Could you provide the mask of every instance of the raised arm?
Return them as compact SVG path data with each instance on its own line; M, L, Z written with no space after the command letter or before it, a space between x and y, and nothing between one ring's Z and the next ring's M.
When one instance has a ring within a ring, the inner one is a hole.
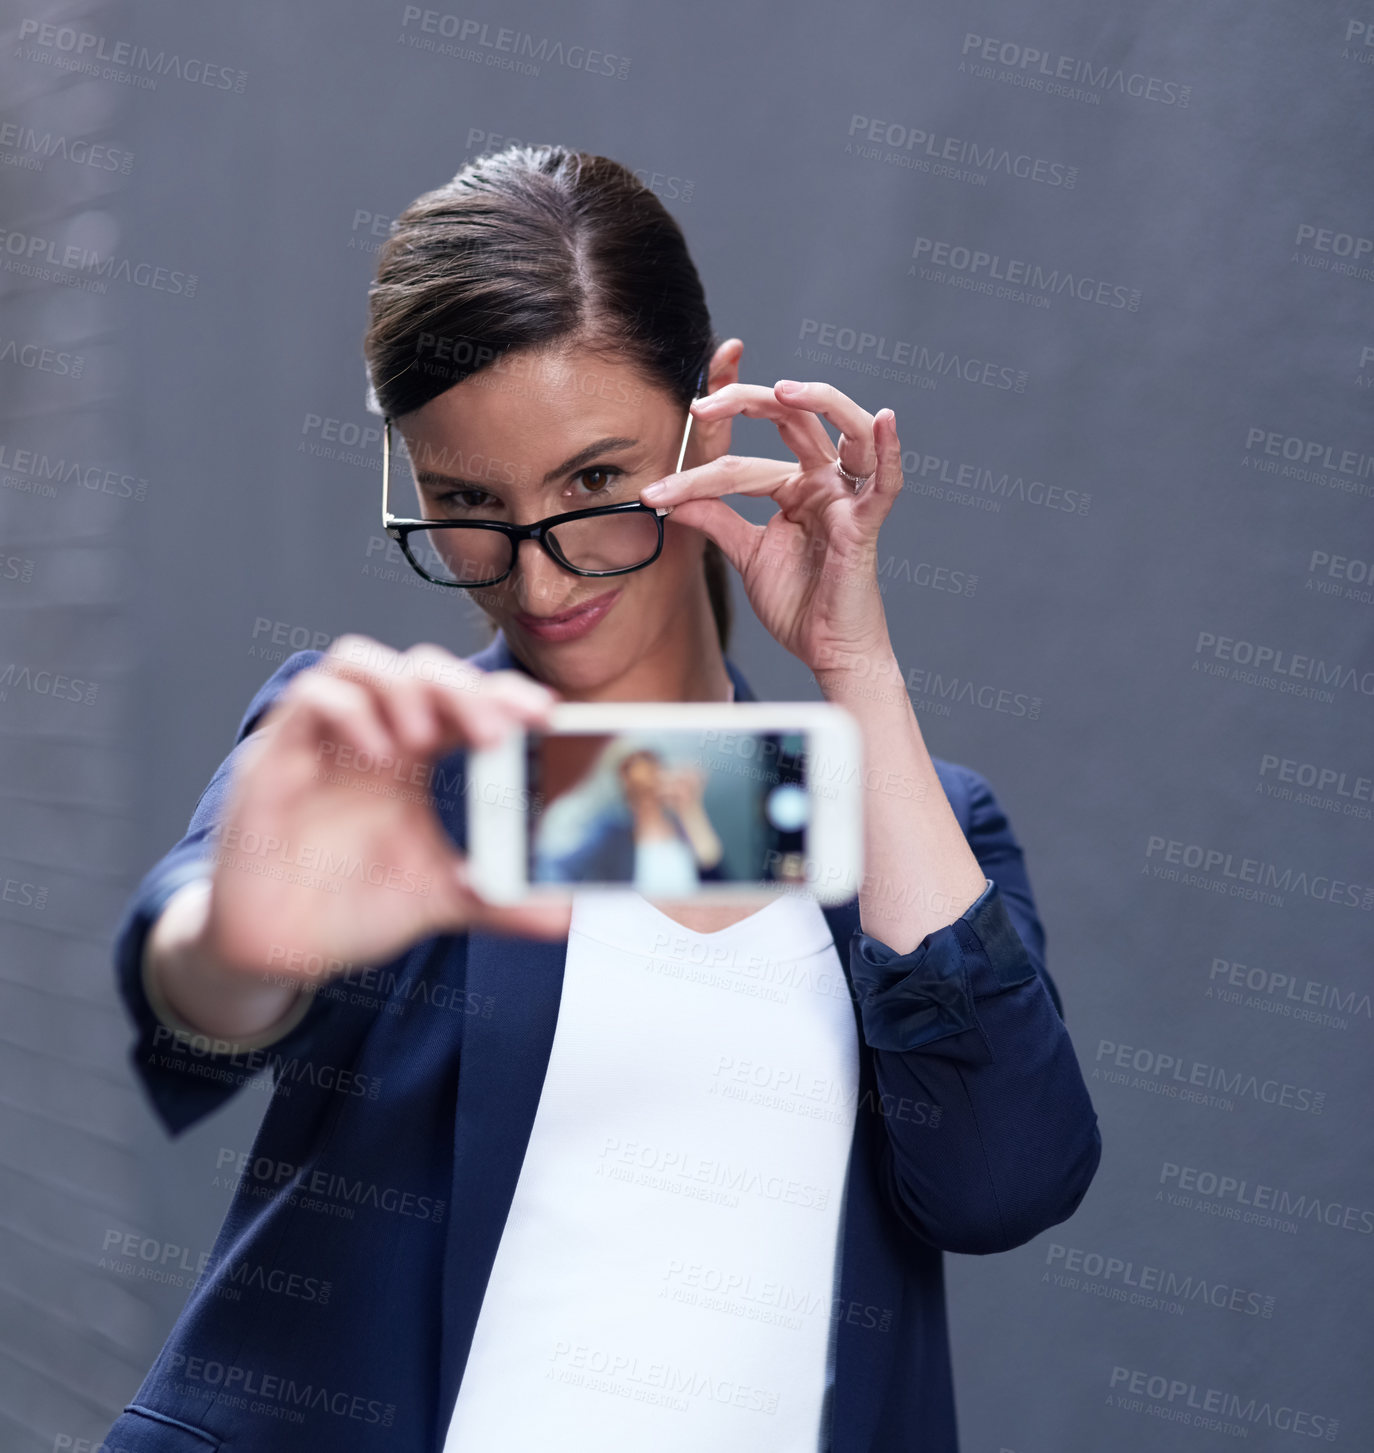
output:
M878 1093L860 1112L879 1115L883 1125L882 1177L891 1206L914 1235L944 1251L986 1253L1012 1249L1074 1213L1096 1172L1102 1148L1097 1120L1044 958L1045 935L1032 896L1021 848L986 779L966 768L958 769L968 791L969 844L986 877L983 892L956 920L929 933L905 955L860 929L850 944L850 966ZM913 1104L933 1107L919 1116L902 1112Z

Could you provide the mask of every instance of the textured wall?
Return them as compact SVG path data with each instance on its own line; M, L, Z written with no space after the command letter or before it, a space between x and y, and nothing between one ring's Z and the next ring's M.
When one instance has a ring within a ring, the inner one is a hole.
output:
M125 894L182 829L254 689L289 651L348 630L471 652L487 640L471 609L422 590L381 548L376 420L363 411L364 289L388 218L477 153L510 140L567 142L638 167L686 228L722 336L742 336L746 379L821 378L898 417L908 485L885 529L882 567L893 634L931 750L988 775L1024 841L1069 1022L1103 1125L1102 1169L1077 1216L1011 1254L948 1260L961 1429L967 1453L1139 1453L1160 1448L1374 1446L1368 1295L1374 1228L1368 1107L1374 1030L1374 643L1374 203L1374 11L1363 5L902 4L654 7L528 1L471 12L380 3L98 6L75 15L22 1L4 25L0 129L0 740L3 1020L0 1444L27 1452L101 1434L161 1344L228 1199L215 1159L247 1144L266 1099L257 1090L174 1144L160 1136L127 1073L107 949ZM742 598L736 658L763 696L815 696L804 670L754 625ZM780 456L777 434L748 423L735 448ZM104 291L90 291L90 263L115 257Z

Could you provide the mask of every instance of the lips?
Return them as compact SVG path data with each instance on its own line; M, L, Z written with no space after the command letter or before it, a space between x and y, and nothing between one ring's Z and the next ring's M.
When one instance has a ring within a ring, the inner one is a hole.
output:
M565 611L545 616L533 616L523 612L516 612L513 618L516 625L529 634L541 640L557 641L574 639L590 631L607 612L621 593L620 588L603 593Z

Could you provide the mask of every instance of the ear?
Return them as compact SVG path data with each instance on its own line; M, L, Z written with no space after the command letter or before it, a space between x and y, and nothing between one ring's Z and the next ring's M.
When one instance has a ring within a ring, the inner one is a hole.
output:
M728 384L737 382L739 378L739 366L744 346L743 341L737 338L729 338L720 344L713 354L709 364L706 385L706 392L711 393Z
M729 452L732 420L729 416L708 422L693 422L687 457L684 461L685 468L708 462ZM740 338L727 338L714 352L708 366L705 388L708 394L739 380L739 368L744 346Z

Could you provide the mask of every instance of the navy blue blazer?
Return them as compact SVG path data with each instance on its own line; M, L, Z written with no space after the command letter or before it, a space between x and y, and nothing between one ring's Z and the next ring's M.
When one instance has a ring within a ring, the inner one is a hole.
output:
M203 871L241 744L292 675L321 659L316 650L290 656L252 698L231 751L199 799L186 836L147 873L131 899L114 941L118 986L137 1033L130 1060L156 1112L173 1136L207 1115L266 1068L274 1085L255 1143L216 1154L234 1195L207 1265L147 1377L105 1439L119 1453L301 1453L440 1453L536 1110L557 1020L566 943L474 932L425 939L392 961L321 986L300 1023L272 1046L236 1056L163 1027L144 993L140 969L145 935L173 890ZM963 915L901 955L861 930L857 898L824 910L850 984L860 1044L860 1096L848 1173L840 1284L830 1312L837 1324L832 1453L958 1453L941 1254L985 1254L1014 1248L1074 1213L1095 1173L1102 1147L1096 1118L1044 959L1045 940L1018 843L986 780L971 768L935 759L940 781L988 882ZM435 805L455 843L464 844L462 751L444 760L434 780ZM520 668L500 634L470 661L483 669ZM757 699L733 662L726 662L739 701Z

